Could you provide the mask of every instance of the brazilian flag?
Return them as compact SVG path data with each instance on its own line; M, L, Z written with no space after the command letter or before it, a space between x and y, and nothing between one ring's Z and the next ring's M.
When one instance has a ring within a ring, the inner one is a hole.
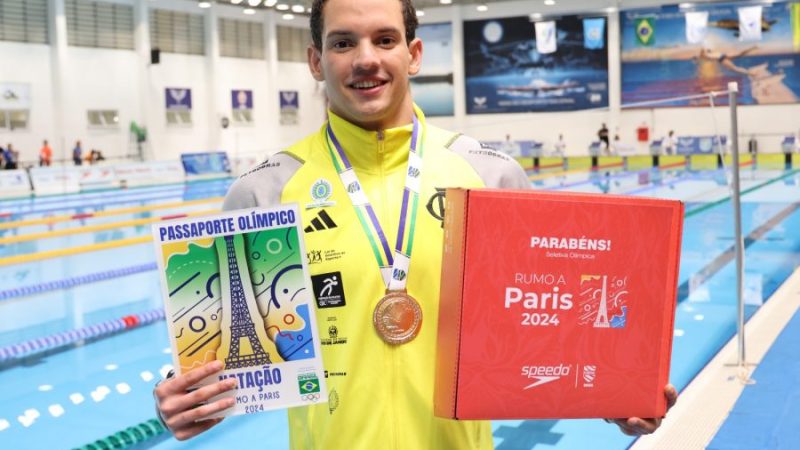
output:
M800 3L791 3L791 20L793 36L793 46L796 51L800 50Z
M637 40L641 45L648 46L652 46L655 42L655 25L654 27L655 22L654 18L643 18L635 20L635 28Z
M298 384L300 393L303 394L317 393L320 392L320 387L318 378L314 375L300 375L298 378Z

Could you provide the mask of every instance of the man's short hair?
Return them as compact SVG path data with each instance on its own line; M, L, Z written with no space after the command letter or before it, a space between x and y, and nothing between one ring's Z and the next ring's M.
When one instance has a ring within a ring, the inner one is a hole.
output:
M323 8L326 0L313 0L312 9L310 20L311 35L313 44L318 50L322 50L322 32L324 24L323 21ZM402 11L405 30L406 44L410 43L415 37L415 32L419 24L417 17L416 12L411 0L399 0L402 5Z

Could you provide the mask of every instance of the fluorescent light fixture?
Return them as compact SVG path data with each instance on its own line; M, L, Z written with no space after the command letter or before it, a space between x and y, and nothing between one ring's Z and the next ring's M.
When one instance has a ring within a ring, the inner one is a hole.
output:
M291 9L294 13L302 13L305 11L305 7L303 5L299 4L296 4L292 6Z
M606 9L605 7L605 12L608 13L613 13L617 11L618 10L614 7L607 7Z
M255 10L251 8L247 8L243 10L243 13L247 15L253 15L255 14Z
M278 0L266 0L263 4L267 7L274 7L277 3Z
M536 20L540 20L542 18L542 14L540 13L534 13L529 15L529 19L532 21Z
M481 4L476 7L477 11L481 12L485 12L488 11L488 6L485 4Z
M693 3L683 2L685 3L680 3L679 6L680 9L686 9L691 8L694 6Z
M289 10L290 8L288 4L285 4L281 3L283 4L278 4L276 7L277 10L284 11Z
M295 16L293 15L295 14L287 13L285 14L283 14L282 17L283 20L293 20Z
M231 0L231 2L232 4L237 5L241 3L243 1L241 0Z
M211 7L211 3L207 1L201 1L198 3L198 7L203 8L209 8Z
M555 0L544 0L544 5L548 6L552 6L556 4Z
M425 14L424 10L419 9L417 10L416 11L416 16L419 17L423 17Z
M259 6L261 4L261 0L248 0L248 4L253 7Z
M452 0L440 0L440 2L441 4L448 5L452 3Z

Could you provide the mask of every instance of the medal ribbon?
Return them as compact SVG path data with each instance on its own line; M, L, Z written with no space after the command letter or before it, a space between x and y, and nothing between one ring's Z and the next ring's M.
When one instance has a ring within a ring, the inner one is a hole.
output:
M422 158L423 148L417 153L418 140L424 142L424 136L420 136L420 126L416 115L414 115L410 148L408 159L405 185L401 208L394 255L390 250L385 234L354 170L333 131L329 122L327 126L328 149L335 168L356 212L361 226L371 245L375 258L385 280L389 279L386 288L392 291L405 289L415 231L416 215L422 171ZM412 203L410 218L408 213L410 201ZM404 239L406 228L408 228L408 239ZM391 269L388 276L385 271Z

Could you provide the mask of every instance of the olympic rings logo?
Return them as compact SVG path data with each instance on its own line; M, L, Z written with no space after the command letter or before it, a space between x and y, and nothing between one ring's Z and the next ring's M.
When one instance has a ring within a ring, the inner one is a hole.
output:
M319 400L320 398L320 394L318 393L314 393L310 394L307 394L301 395L301 400L306 401L315 402Z

